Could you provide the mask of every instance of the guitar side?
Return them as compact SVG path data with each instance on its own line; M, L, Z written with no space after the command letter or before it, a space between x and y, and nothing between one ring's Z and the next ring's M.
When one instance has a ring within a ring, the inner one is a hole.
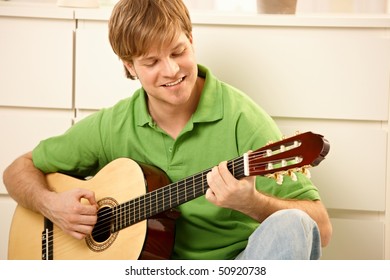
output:
M119 204L146 193L145 179L141 167L135 162L129 159L122 158L114 161L103 168L96 176L89 180L80 180L64 175L57 173L50 174L46 176L48 184L57 192L61 192L76 188L82 188L94 191L97 201L104 201L108 199L115 201ZM146 237L147 227L147 221L145 220L119 231L112 242L98 242L96 245L98 249L88 246L86 240L78 240L66 234L54 225L53 248L53 259L91 259L138 259L142 251ZM42 242L41 238L44 227L44 217L23 207L18 205L15 211L12 222L10 232L8 255L8 259L42 259Z

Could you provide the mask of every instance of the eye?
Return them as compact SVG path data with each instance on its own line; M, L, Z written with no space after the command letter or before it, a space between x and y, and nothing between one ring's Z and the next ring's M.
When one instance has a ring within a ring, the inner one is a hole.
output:
M145 61L144 66L148 67L152 67L152 66L156 65L157 61L158 60L151 60L146 62Z
M184 49L181 49L172 53L172 57L176 57L180 56L184 54L186 50L186 48L182 48Z

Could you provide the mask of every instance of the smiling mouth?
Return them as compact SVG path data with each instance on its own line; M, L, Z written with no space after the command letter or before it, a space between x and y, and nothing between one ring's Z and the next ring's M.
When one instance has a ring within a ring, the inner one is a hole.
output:
M185 78L186 77L183 77L171 83L164 84L163 86L166 87L170 87L175 86L181 83Z

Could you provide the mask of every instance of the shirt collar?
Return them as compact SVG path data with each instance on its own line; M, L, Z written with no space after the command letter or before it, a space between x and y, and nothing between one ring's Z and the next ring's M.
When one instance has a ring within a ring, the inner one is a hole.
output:
M137 98L135 108L139 109L137 124L139 126L143 126L147 124L148 124L152 127L154 127L155 123L148 111L147 104L147 95L143 88L141 88L135 93L137 94Z
M205 78L205 81L201 97L199 101L198 107L193 116L193 122L210 122L222 119L223 115L223 99L220 80L219 82L209 69L201 65L198 65L198 75Z

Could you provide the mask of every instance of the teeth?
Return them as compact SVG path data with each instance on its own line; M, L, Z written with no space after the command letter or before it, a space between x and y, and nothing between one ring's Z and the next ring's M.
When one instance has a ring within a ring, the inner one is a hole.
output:
M183 78L180 78L180 79L172 83L165 84L166 87L174 86L180 83L181 81L182 83Z

